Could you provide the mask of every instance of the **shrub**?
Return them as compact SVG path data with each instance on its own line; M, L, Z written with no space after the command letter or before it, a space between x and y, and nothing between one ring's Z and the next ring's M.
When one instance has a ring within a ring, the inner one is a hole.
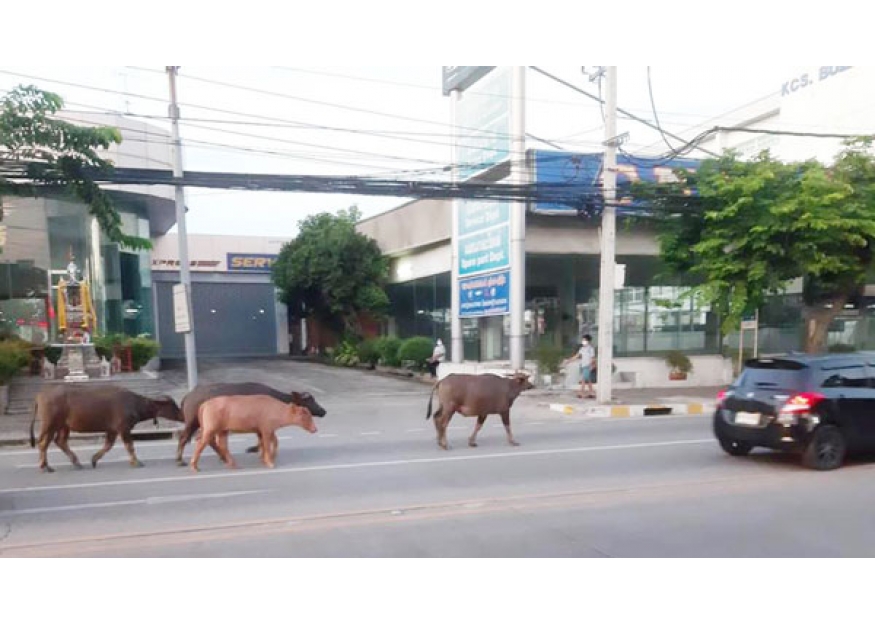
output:
M542 374L549 374L551 375L559 373L561 364L564 359L564 355L562 349L551 344L542 343L537 346L536 353L536 358Z
M358 346L358 355L360 362L369 364L372 368L380 361L379 340L377 339L367 339Z
M691 361L687 355L679 351L670 351L665 358L666 363L673 372L688 374L692 371L693 366Z
M356 367L359 363L358 349L352 342L343 342L334 352L333 360L335 364L347 367Z
M61 357L62 353L62 348L54 346L47 346L44 351L45 357L48 361L54 365L57 365Z
M393 337L383 337L377 340L377 349L379 356L379 360L384 366L395 367L400 366L400 361L398 357L398 352L402 342L400 339Z
M404 341L401 345L398 351L398 358L402 363L406 361L411 361L416 369L420 369L424 368L425 362L433 353L433 343L432 339L424 337L414 337Z
M94 337L93 342L96 352L98 356L107 360L111 360L114 355L114 349L119 346L131 345L130 339L124 335L119 333L115 333Z
M135 371L139 370L158 354L159 348L159 343L146 337L141 336L130 340L132 365Z
M0 385L6 385L21 369L29 364L31 359L31 355L26 343L12 340L0 342Z

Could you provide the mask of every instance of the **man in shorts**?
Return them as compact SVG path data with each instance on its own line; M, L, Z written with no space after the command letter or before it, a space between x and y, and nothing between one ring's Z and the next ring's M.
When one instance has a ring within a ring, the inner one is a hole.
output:
M591 399L596 397L592 382L593 377L593 373L597 365L595 350L592 344L592 337L587 334L582 338L580 347L576 354L563 362L563 366L580 359L581 386L577 396L582 399L587 398Z

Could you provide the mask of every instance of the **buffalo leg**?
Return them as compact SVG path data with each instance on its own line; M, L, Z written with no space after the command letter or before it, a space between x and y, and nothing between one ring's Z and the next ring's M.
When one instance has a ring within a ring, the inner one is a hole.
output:
M216 446L220 451L219 455L229 469L236 469L237 467L236 463L233 457L231 456L228 444L228 432L221 432L216 437Z
M143 465L136 456L132 437L130 432L122 432L121 435L124 445L130 457L130 465L135 468L141 468Z
M77 469L82 469L82 466L74 452L69 448L68 441L70 430L67 426L58 431L55 437L55 442L60 449L67 455L73 465Z
M510 419L510 415L509 411L501 413L502 421L506 430L508 443L513 446L519 446L519 444L514 438L511 430Z
M117 432L111 431L106 433L106 439L103 448L93 455L91 462L93 468L96 468L97 464L103 457L114 445L117 437Z
M46 429L41 432L38 444L39 450L39 467L41 471L51 473L55 470L49 466L47 459L47 454L48 448L53 438L53 433L47 429Z
M477 447L476 437L482 428L488 416L489 415L479 415L477 423L473 432L469 439L469 447Z
M276 463L276 459L278 451L278 439L276 433L272 432L269 439L264 445L270 449L270 453L269 455L270 461L268 465L271 469L275 468Z
M183 455L184 449L194 434L200 427L196 419L194 423L187 423L183 429L180 435L177 452L177 466L185 466L185 462L183 459Z
M442 415L438 420L439 425L438 432L438 443L441 448L445 450L449 449L447 438L447 429L450 422L456 411L452 409L442 409Z
M201 436L196 445L190 463L190 465L193 471L197 472L199 471L198 464L200 458L208 442L213 438L214 434L211 432L202 431Z

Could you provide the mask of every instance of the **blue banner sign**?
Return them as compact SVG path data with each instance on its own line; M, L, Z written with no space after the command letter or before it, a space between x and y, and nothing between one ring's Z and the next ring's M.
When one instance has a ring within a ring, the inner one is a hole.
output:
M510 205L506 202L484 201L468 201L460 200L458 234L463 237L478 231L487 229L510 222Z
M464 277L484 272L493 271L510 267L510 226L508 224L488 230L482 231L459 240L459 275Z
M510 270L484 275L459 281L460 297L460 316L464 318L501 316L510 314Z
M276 261L279 255L271 254L241 254L227 253L227 271L232 272L263 273L271 273L272 266Z
M567 188L568 202L538 202L533 208L533 212L551 214L575 214L581 198L601 193L601 185L603 178L603 153L585 154L539 150L534 152L535 181L539 184L560 184ZM681 168L695 171L699 166L699 161L692 159L674 159L670 160L635 157L631 159L624 155L618 155L618 203L622 205L635 206L630 197L624 197L624 189L628 189L632 183L640 181L669 183L678 180L673 170Z

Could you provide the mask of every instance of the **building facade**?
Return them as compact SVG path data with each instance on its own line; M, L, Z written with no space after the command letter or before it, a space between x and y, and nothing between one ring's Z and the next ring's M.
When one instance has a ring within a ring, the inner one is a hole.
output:
M285 240L261 237L189 235L188 244L192 285L192 316L198 357L264 357L290 353L289 326L286 306L279 302L271 278L271 268ZM177 234L168 234L155 240L151 262L154 290L157 337L161 345L161 358L184 358L184 336L175 332L172 287L179 282L179 261L178 238Z

